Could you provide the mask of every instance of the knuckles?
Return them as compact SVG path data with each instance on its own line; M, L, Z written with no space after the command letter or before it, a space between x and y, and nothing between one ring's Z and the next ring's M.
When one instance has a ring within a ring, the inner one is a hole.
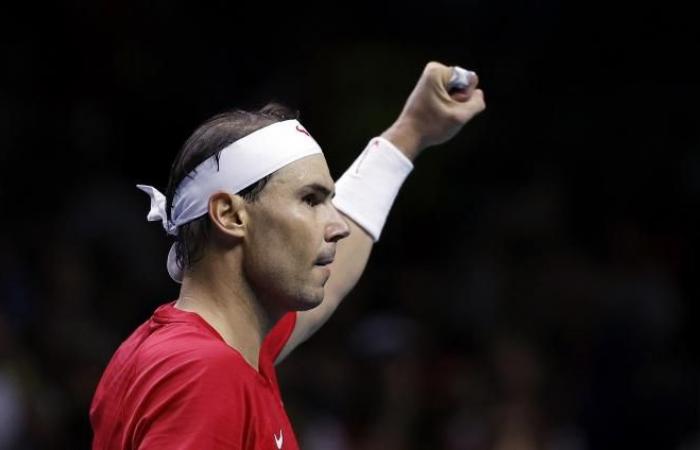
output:
M434 61L429 61L426 65L423 72L426 75L431 76L437 74L443 69L446 67L442 64L438 62Z

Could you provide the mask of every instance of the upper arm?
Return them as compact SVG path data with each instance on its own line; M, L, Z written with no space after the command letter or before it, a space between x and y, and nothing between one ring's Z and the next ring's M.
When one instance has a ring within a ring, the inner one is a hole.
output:
M275 360L275 364L279 363L283 360L299 345L308 339L325 321L324 316L330 316L331 312L323 311L326 300L324 297L324 303L313 309L308 311L297 312L297 317L294 329L286 343Z

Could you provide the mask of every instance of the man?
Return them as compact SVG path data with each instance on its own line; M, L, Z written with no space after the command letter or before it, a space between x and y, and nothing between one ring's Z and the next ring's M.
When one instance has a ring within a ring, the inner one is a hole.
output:
M305 128L282 108L273 105L256 112L237 111L212 118L192 134L173 164L167 198L150 186L138 186L152 197L149 220L161 220L167 232L178 237L168 257L168 272L182 284L178 300L162 306L120 346L106 369L95 394L90 413L94 434L93 449L298 449L298 445L282 403L274 366L323 324L361 276L373 243L378 239L393 201L421 150L450 139L485 106L475 73L429 62L395 123L371 143L334 186L320 148Z

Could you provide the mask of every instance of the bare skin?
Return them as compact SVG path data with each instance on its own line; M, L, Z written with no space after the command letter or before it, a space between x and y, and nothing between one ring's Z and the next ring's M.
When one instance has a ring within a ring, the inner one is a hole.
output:
M252 367L257 369L259 352L265 335L286 311L299 311L295 329L277 361L281 360L325 323L360 277L366 265L373 243L371 237L359 226L336 210L331 201L335 187L323 156L315 155L295 162L276 172L256 202L248 203L239 196L222 192L212 195L209 201L209 217L213 225L213 233L202 260L185 272L179 298L174 306L180 309L195 312L215 328L228 344L239 351ZM475 87L479 81L473 77L468 90L449 94L445 88L453 70L439 63L428 63L397 120L381 135L394 144L412 161L425 149L449 140L474 116L484 109L483 92Z
M466 90L448 94L446 87L452 74L452 69L436 62L432 62L427 64L416 86L407 101L398 119L381 135L392 143L412 162L427 148L444 142L452 138L464 125L485 108L483 91L477 88L479 79L475 76L470 77L470 87ZM306 340L325 323L359 279L368 261L373 244L372 237L348 217L351 231L350 236L339 243L336 258L333 264L333 274L326 287L326 296L321 306L312 310L299 313L295 330L278 358L277 362L281 361L298 345Z
M255 202L249 203L237 195L221 192L213 195L209 202L209 215L215 231L202 259L192 269L185 272L180 297L176 303L177 308L198 313L219 332L225 341L240 352L250 365L257 369L259 350L264 337L277 320L288 311L303 311L317 307L324 299L324 287L330 276L330 264L336 255L336 243L349 235L348 223L332 204L331 199L334 192L334 184L323 156L313 155L299 160L279 170L270 180Z

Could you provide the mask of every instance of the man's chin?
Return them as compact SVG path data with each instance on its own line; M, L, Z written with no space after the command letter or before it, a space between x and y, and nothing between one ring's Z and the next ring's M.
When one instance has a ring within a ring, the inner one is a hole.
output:
M319 287L321 288L314 289L314 291L297 300L295 310L300 311L307 311L313 309L317 307L323 302L324 296L324 287Z

